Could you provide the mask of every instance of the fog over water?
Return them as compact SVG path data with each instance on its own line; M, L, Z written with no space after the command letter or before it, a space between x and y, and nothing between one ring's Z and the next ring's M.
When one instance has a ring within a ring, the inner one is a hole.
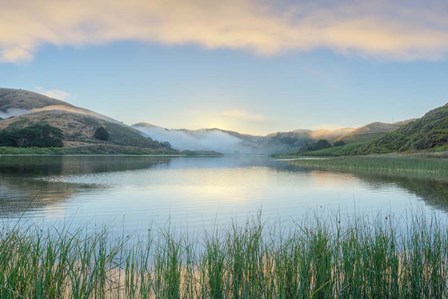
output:
M147 136L158 141L167 141L171 144L173 148L181 150L203 150L220 152L225 154L246 153L251 152L249 147L243 145L244 141L241 139L219 130L199 130L195 131L177 130L170 130L158 127L135 127Z

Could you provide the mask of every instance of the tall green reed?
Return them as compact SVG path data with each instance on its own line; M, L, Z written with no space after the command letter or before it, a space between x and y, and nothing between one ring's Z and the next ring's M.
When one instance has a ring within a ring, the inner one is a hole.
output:
M427 218L422 215L413 215L406 221L399 222L387 217L368 218L364 216L341 225L340 215L330 220L319 219L285 226L281 221L263 222L259 216L242 225L234 224L226 229L218 229L200 239L191 239L188 235L175 233L169 230L158 232L150 230L146 239L139 239L128 235L114 236L105 229L96 231L72 230L68 228L43 230L34 227L6 226L0 230L0 298L443 298L448 296L448 228L434 218Z

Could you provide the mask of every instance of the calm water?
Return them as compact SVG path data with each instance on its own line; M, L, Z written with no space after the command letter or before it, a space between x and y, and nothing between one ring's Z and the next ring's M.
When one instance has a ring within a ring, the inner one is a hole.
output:
M257 156L206 158L116 157L91 156L41 157L2 157L0 159L0 216L4 222L23 221L52 224L70 221L73 226L94 226L107 225L113 230L137 230L147 228L150 224L162 226L169 222L173 227L197 231L245 220L261 210L263 218L299 219L311 215L326 217L338 214L353 216L368 214L392 214L400 218L412 210L436 215L444 220L448 208L448 181L438 180L353 174L304 170L288 162Z

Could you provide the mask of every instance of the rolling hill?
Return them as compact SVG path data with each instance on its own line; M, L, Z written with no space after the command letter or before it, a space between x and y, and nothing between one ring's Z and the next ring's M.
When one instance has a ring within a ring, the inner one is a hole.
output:
M7 132L15 132L34 125L44 123L61 130L63 146L67 148L77 148L84 152L89 152L89 148L94 152L103 151L113 153L137 152L158 153L169 153L174 151L160 143L142 135L138 130L113 119L89 110L77 107L62 101L50 98L40 94L24 90L8 89L0 89L0 116L2 119L0 122L0 130ZM105 128L109 135L108 140L100 140L94 137L96 130L101 127Z
M347 155L415 151L448 147L448 104L429 112L419 119L404 121L392 124L375 122L356 129L350 128L331 130L312 130L300 129L292 131L272 133L264 136L256 136L217 128L193 130L181 129L168 129L146 123L139 123L129 126L111 118L83 108L33 92L24 90L0 88L0 136L14 136L19 139L32 132L50 130L55 138L61 136L59 143L70 153L176 153L180 150L220 152L226 154L281 154L305 150L322 138L331 142L344 141L347 145L335 146L320 151L308 152L314 155ZM108 137L103 141L96 135L98 128L104 128ZM20 145L29 144L20 139Z
M448 104L430 111L420 118L401 122L393 124L373 123L361 128L342 138L343 141L352 138L351 142L343 146L327 148L322 150L314 151L306 151L299 153L299 155L320 156L342 156L391 153L448 150ZM389 132L383 132L388 130L392 130ZM394 129L395 125L399 127Z
M359 149L359 153L363 154L376 153L402 152L411 151L428 150L448 146L448 103L443 106L430 111L422 117L407 124L394 131L389 133L366 145Z
M372 141L378 138L383 136L388 133L400 128L400 124L393 124L378 122L374 122L361 127L350 133L340 138L340 140L344 141L345 143L364 142Z

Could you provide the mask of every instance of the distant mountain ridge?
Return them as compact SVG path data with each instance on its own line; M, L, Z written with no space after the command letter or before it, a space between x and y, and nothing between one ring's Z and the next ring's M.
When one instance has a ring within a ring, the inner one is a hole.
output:
M291 131L271 133L264 136L259 136L247 134L243 134L233 131L218 129L219 128L193 130L183 129L168 129L150 123L140 122L132 126L137 129L147 136L155 140L162 141L168 141L173 147L179 150L205 150L218 151L227 154L279 154L298 151L308 146L312 143L320 139L325 139L334 142L351 134L358 129L353 128L346 128L330 130L326 129L311 130L305 129L299 129ZM399 126L391 124L390 127L399 128Z
M356 151L360 153L373 153L397 151L418 150L446 145L448 122L447 118L448 104L429 112L421 119L404 121L393 123L374 122L358 128L346 128L330 130L326 129L313 130L299 129L291 131L271 133L264 136L251 135L217 128L192 130L184 129L167 129L153 124L141 122L131 126L126 125L114 119L80 107L30 91L15 89L0 88L0 130L20 130L34 124L45 123L62 131L64 147L75 148L80 147L99 146L113 148L112 152L119 152L121 147L143 148L146 152L174 153L178 150L208 151L219 152L227 154L271 154L295 152L305 149L322 138L333 144L340 140L350 144L350 152ZM106 140L99 140L94 136L96 130L102 126L111 136Z

